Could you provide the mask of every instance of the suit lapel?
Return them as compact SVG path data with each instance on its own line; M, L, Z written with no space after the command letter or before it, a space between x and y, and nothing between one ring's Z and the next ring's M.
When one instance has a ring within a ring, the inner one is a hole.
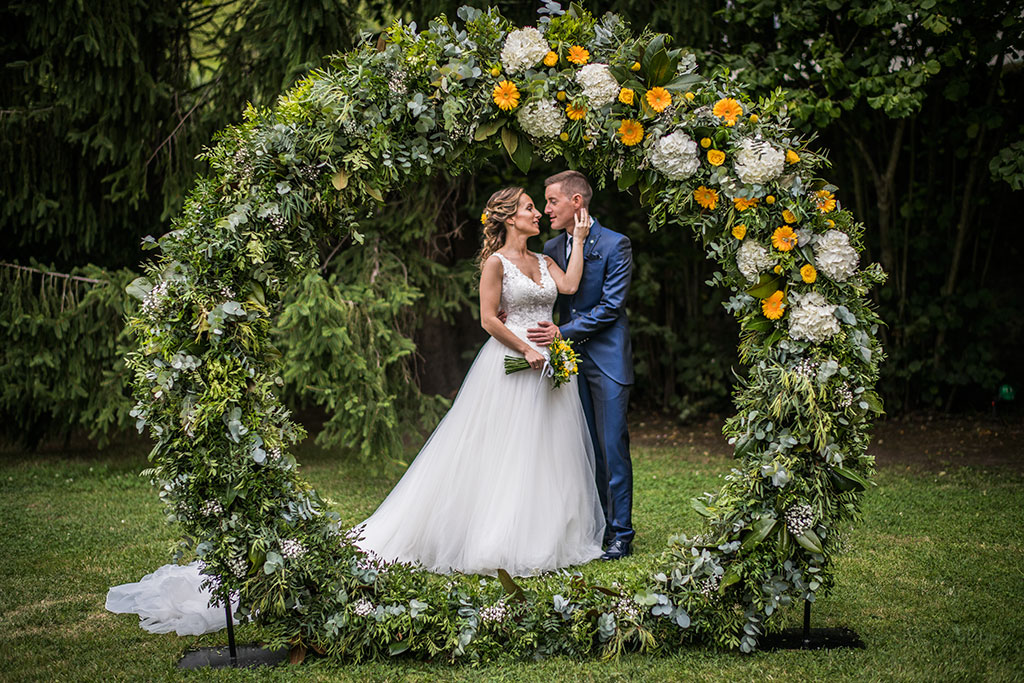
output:
M588 259L592 258L593 253L597 249L603 230L602 226L595 220L588 237L584 252L584 257Z
M554 257L556 262L563 271L566 269L567 261L565 251L566 251L567 235L563 230L554 240L555 246L555 252Z

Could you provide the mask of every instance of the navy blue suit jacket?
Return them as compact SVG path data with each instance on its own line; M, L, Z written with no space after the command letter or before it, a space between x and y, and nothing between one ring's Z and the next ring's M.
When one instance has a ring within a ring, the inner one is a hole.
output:
M575 349L583 359L590 359L602 373L622 385L631 385L634 380L630 336L625 307L631 281L632 269L631 243L626 236L601 226L595 219L584 247L584 268L582 278L576 293L572 295L559 295L556 304L559 315L559 327L563 336L573 341ZM544 243L543 251L564 270L566 266L566 232ZM574 244L574 250L581 245Z

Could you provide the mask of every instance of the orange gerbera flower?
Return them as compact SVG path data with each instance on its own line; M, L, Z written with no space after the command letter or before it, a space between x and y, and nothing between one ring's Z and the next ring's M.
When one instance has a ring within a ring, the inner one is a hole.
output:
M574 121L578 121L587 115L587 108L580 104L576 104L571 102L565 106L565 115Z
M644 128L640 123L634 120L627 119L622 121L618 130L618 134L623 144L627 146L632 146L641 142L644 136Z
M816 268L810 264L805 264L800 270L800 274L803 281L808 284L812 284L816 281L817 273Z
M736 240L743 240L746 234L747 230L747 226L744 224L737 224L732 228L731 233Z
M742 106L737 100L730 98L724 98L716 102L713 108L712 113L716 116L723 119L728 126L735 125L737 118L743 114Z
M778 290L766 299L762 300L762 312L766 318L774 320L781 318L786 307L782 300L784 296L782 290Z
M787 252L791 250L797 246L798 238L790 226L781 226L775 230L771 238L773 246L780 251Z
M671 105L672 99L671 95L664 87L655 87L647 91L645 97L648 104L654 111L659 113Z
M558 60L558 54L553 51L549 51L543 60L543 64L548 67L553 67L557 64Z
M568 61L580 66L585 65L589 60L590 52L581 46L575 45L570 48L567 57Z
M836 201L834 195L826 190L820 190L815 193L816 197L816 205L819 211L823 213L828 213L836 208Z
M717 207L718 197L718 193L714 190L701 185L693 193L694 199L705 209L713 210Z
M720 166L724 161L726 157L725 153L719 150L712 149L707 152L707 158L709 163L714 166Z
M514 109L519 103L520 94L516 85L512 81L504 80L498 83L495 87L492 94L494 102L498 105L500 109L507 111Z
M633 89L627 88L622 88L619 93L618 100L622 103L628 105L633 105L635 100L635 94Z
M757 205L759 200L756 198L749 199L741 198L733 198L735 209L741 212L753 207Z
M787 209L782 212L782 216L784 220L788 223L797 223L797 218L793 212Z

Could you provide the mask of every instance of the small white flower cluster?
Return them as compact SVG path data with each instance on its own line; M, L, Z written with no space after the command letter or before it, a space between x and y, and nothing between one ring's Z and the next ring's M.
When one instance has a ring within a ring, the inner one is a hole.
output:
M503 598L493 605L479 609L479 617L481 621L486 622L502 623L508 618L508 609Z
M226 285L219 290L222 297L227 300L233 300L235 296L234 290L230 286Z
M527 27L509 32L501 52L501 61L508 73L516 73L535 65L543 59L550 50L548 43L537 29L532 27Z
M747 138L741 141L734 158L734 170L741 181L747 184L764 184L780 175L784 167L785 153L763 140L752 138Z
M294 559L306 553L306 548L301 542L295 539L284 539L280 541L281 552L282 556L288 559Z
M793 339L809 341L813 343L820 343L829 339L840 331L839 321L834 315L836 306L828 303L824 296L817 292L809 292L804 294L794 293L790 295L790 308L789 327L790 335Z
M818 374L820 363L812 359L804 358L792 368L793 372L807 379L812 380L816 378Z
M648 149L648 158L652 166L668 178L674 180L680 180L692 176L700 166L697 144L684 131L678 130L670 134L662 137Z
M774 262L764 247L752 240L744 240L736 254L737 266L740 272L749 283L756 283L761 272L773 265Z
M390 92L396 95L401 96L407 94L409 89L407 84L408 76L407 71L403 69L397 69L392 71L388 79L388 87Z
M372 603L365 599L361 599L353 604L353 611L357 616L364 617L371 615L375 612L375 608Z
M849 236L844 232L832 229L828 231L818 239L814 246L817 266L818 271L838 282L843 282L855 273L859 262L859 256L856 250L849 244Z
M598 63L584 65L575 75L576 82L582 87L583 93L595 109L616 101L620 90L619 83L610 72L607 65Z
M554 100L535 100L524 105L518 114L517 118L524 132L531 136L541 138L558 136L562 129L563 121L562 111Z
M166 281L161 281L155 286L143 300L141 304L141 312L146 315L153 316L159 315L167 301L170 288L170 283Z
M266 217L268 222L269 222L276 232L282 232L286 226L286 219L277 211L269 212Z
M713 575L703 581L699 582L700 590L701 594L707 597L713 596L719 588L721 579L719 575Z
M274 460L279 460L282 456L282 450L280 446L275 446L266 451L269 457Z
M248 563L243 556L235 556L227 559L227 565L232 574L237 578L245 578L248 568Z
M308 164L297 168L295 172L301 178L307 181L313 181L317 179L320 173L318 167Z
M628 597L623 597L618 601L614 607L614 611L620 619L626 619L637 623L640 619L640 611L634 600Z
M207 500L200 509L201 514L207 517L214 516L220 516L223 512L223 508L220 502L215 500Z
M853 403L854 397L852 392L848 385L844 383L844 384L836 389L835 401L838 407L845 409L849 408Z
M250 177L254 174L255 168L251 157L247 148L242 147L237 150L233 156L233 160L236 166L236 170L243 176Z
M813 519L812 508L808 505L796 505L789 508L784 514L787 529L792 536L799 536L803 534L813 526Z

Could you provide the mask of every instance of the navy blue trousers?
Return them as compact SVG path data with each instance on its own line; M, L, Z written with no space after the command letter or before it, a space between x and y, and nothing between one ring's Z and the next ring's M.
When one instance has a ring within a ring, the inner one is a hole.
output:
M635 534L631 521L632 505L632 467L629 450L629 437L626 417L630 387L618 383L601 372L589 358L583 357L579 365L580 373L578 387L592 441L595 449L595 475L600 500L606 519L605 537L631 542Z

